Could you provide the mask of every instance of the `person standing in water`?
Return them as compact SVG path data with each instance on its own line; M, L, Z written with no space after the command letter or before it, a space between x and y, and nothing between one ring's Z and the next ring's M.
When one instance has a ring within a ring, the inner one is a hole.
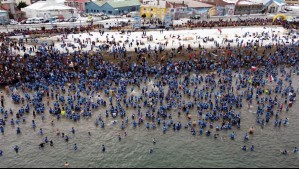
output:
M56 131L56 135L59 136L60 134L60 132L58 128Z
M53 147L54 145L53 141L51 139L50 141L50 146Z
M17 154L18 154L19 150L19 147L16 145L14 149Z
M77 148L77 144L74 144L74 150L77 151L78 147Z
M1 95L1 107L5 108L4 107L4 97L5 96Z
M73 126L72 128L71 131L74 135L75 134L75 130Z
M67 161L64 165L65 168L68 168L69 166L68 162Z

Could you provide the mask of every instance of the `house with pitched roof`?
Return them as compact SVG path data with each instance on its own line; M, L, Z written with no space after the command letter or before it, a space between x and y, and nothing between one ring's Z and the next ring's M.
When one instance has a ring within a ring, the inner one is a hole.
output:
M64 5L64 3L58 0L42 0L44 1L39 1L33 4L21 9L22 11L26 13L26 17L28 18L35 17L41 17L47 19L48 19L55 16L56 17L69 19L70 18L73 16L76 16L76 9L68 6Z
M265 0L238 0L235 6L235 15L254 14L261 13L263 13L264 5Z
M214 7L214 5L198 1L194 0L182 0L184 1L178 0L168 0L167 3L167 8L169 12L173 17L174 19L187 18L188 18L195 15L200 15L208 12L208 10Z
M233 1L217 0L196 0L215 6L208 11L209 16L225 16L234 15L235 9L235 3L237 3Z
M97 1L93 1L85 3L85 12L88 13L103 13L109 15L119 15L129 13L127 12L139 11L140 7L140 1L138 0L115 0L101 1L95 0Z
M65 0L64 3L65 5L71 7L76 8L78 12L85 12L85 3L90 2L90 0Z
M236 15L243 14L247 14L264 13L278 13L286 4L284 0L237 0L235 9L235 13Z
M142 17L151 18L157 18L163 20L168 12L167 7L167 3L169 3L165 0L144 0L140 8L140 14Z
M8 15L10 19L20 20L25 17L25 13L21 11L17 8L17 4L16 4L15 0L3 0L1 1L0 10L4 10L7 11Z
M268 2L264 4L264 11L267 13L277 13L283 9L286 4L284 0L269 0Z

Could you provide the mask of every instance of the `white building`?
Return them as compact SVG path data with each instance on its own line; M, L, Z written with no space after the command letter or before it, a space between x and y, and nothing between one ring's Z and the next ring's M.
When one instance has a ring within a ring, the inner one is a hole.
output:
M46 19L54 16L58 16L66 18L69 18L73 16L77 16L78 15L76 9L65 5L64 4L61 0L60 1L52 0L47 0L45 1L39 1L31 5L21 9L23 11L26 13L26 17L28 18L35 17L41 17L46 18Z

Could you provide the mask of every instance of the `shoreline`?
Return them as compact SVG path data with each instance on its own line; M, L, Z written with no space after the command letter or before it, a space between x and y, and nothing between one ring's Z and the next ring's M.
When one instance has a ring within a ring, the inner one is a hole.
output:
M102 35L98 32L94 32L92 31L87 33L73 34L68 34L66 39L66 35L46 36L48 37L35 38L39 43L33 42L28 43L34 45L40 45L42 41L50 44L54 43L54 47L62 52L72 53L76 50L85 51L92 51L96 52L100 48L96 48L100 45L106 44L110 46L109 50L112 50L111 46L113 45L118 48L124 46L126 51L132 52L137 47L141 49L148 48L150 44L152 49L162 47L163 50L169 50L180 47L187 48L190 44L190 47L194 49L198 49L200 45L207 49L212 49L215 45L212 41L208 40L209 38L220 45L218 46L227 47L228 45L236 48L239 42L235 41L237 36L239 37L240 41L245 42L239 45L243 47L248 40L251 39L262 41L258 43L259 46L268 44L273 45L274 42L269 40L261 40L261 38L251 37L247 36L242 38L243 35L247 32L252 33L256 31L256 33L260 34L263 32L267 32L271 34L270 30L273 30L276 34L279 30L279 38L283 38L289 30L282 27L275 27L255 26L251 27L247 27L225 28L221 29L217 28L207 29L180 30L170 31L163 31L161 35L161 30L157 31L146 31L146 35L143 35L143 32L134 32L121 34L120 32L116 32L111 39L111 32L106 32ZM89 41L83 49L74 39L79 39ZM74 45L77 49L73 49L68 46L68 50L66 50L60 46L64 41L65 45L69 43ZM22 36L11 36L12 39L17 40L23 38ZM232 40L234 42L227 42L223 43L224 39ZM30 36L26 36L26 38L31 38ZM234 34L230 33L234 30ZM136 44L138 40L139 44L140 45ZM152 40L148 40L151 38L152 36ZM57 39L60 39L58 43ZM204 42L205 39L208 42ZM95 46L91 44L93 42ZM283 43L281 42L275 42L278 43Z

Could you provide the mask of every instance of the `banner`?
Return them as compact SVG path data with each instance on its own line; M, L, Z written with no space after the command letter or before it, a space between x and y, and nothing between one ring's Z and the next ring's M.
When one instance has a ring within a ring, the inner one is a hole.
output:
M225 15L234 15L235 7L234 5L226 5L225 8Z
M165 14L165 21L164 19L165 23L165 28L170 28L172 23L172 20L171 15L167 14L166 16Z
M139 29L141 26L141 17L139 15L135 15L137 16L134 16L134 26L133 24L134 28L135 29Z
M216 9L217 13L215 14L218 16L224 16L225 10L225 8L221 6L217 6Z

